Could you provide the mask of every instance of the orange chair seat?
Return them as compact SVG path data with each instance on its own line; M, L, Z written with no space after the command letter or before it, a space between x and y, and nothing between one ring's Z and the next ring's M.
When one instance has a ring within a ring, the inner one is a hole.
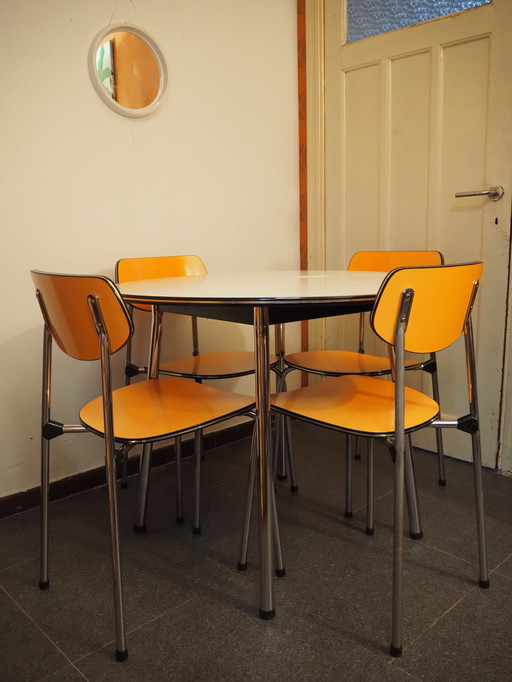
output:
M390 373L390 363L387 358L361 353L339 350L323 350L319 351L307 351L288 354L284 358L288 365L296 369L328 376L338 376L350 374L363 374L374 375ZM406 369L420 367L422 363L415 361L406 361Z
M206 379L212 379L225 378L248 375L253 373L255 368L254 361L254 353L250 351L221 351L202 354L165 362L160 365L160 371L190 378L199 377ZM277 362L277 357L271 354L269 361L271 365Z
M354 375L332 378L313 386L275 394L271 398L272 405L277 411L333 428L360 435L371 434L377 436L395 435L395 383L374 377ZM427 425L439 415L439 405L427 395L406 386L405 391L405 430L412 430Z
M113 391L114 434L116 440L122 442L145 441L156 441L202 428L218 420L238 415L251 409L254 404L254 397L245 395L237 394L198 384L185 379L170 377L163 377L126 386ZM100 435L104 434L103 399L99 397L85 405L80 412L80 420L88 428Z

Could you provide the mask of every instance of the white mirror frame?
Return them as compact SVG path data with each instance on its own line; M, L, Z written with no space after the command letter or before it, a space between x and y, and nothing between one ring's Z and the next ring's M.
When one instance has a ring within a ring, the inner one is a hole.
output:
M166 61L162 51L152 37L145 31L135 25L122 23L111 25L101 30L95 37L90 46L88 58L89 73L93 84L100 97L111 109L124 116L135 118L147 116L153 112L160 104L164 98L167 91L168 77ZM109 96L100 81L96 65L96 54L105 37L117 31L131 33L143 41L151 50L157 62L160 76L160 85L157 95L152 103L144 108L136 109L131 109L120 104Z

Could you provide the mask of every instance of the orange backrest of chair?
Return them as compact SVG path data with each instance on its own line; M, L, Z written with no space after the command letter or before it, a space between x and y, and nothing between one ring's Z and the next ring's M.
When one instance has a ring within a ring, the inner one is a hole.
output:
M31 274L37 292L44 318L50 329L53 337L61 350L72 357L81 360L97 360L100 356L99 340L89 303L89 296L97 297L108 333L111 354L120 349L130 337L133 329L129 312L113 282L106 277L74 275L41 272L33 270Z
M116 264L116 281L121 282L134 281L146 279L151 279L200 275L206 275L207 271L203 262L197 255L177 255L175 256L141 257L127 258L120 259ZM141 304L132 306L142 310L150 310L152 306Z
M168 277L176 277L194 275L204 275L208 273L203 262L198 256L192 255L178 255L172 256L125 258L119 260L116 265L116 281L120 282L135 281L145 279L152 279Z
M389 344L394 344L395 332L402 292L409 288L415 293L405 336L405 350L417 353L429 353L438 351L451 345L463 332L469 309L473 300L475 285L479 283L483 268L481 261L467 264L410 268L399 268L389 273L380 288L370 320L373 329L377 335Z
M442 255L439 251L428 250L420 251L363 251L355 253L352 257L348 265L348 270L374 271L387 272L400 267L407 267L411 266L416 267L434 265L441 265L445 262Z

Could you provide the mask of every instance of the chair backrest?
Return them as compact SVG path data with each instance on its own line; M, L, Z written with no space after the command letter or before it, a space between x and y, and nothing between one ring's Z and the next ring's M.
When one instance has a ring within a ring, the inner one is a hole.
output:
M116 282L122 282L171 277L177 277L199 275L207 275L207 270L202 260L197 255L177 255L175 256L141 257L127 258L120 259L116 264L115 274ZM142 304L138 304L133 307L143 310L150 310L151 306Z
M350 270L373 271L388 272L396 268L413 266L416 267L432 265L441 265L445 262L440 252L431 250L418 251L363 251L355 253L352 257L346 269Z
M197 255L178 255L176 256L142 257L120 259L116 264L116 281L120 282L169 277L174 277L194 275L203 275L208 273L202 260Z
M482 262L464 264L406 268L395 269L387 275L380 288L370 319L372 327L376 334L388 344L394 345L398 313L403 292L408 289L413 290L413 300L405 335L405 350L416 353L433 353L451 345L463 332L472 307L483 269Z
M56 343L63 352L72 357L81 360L98 360L101 354L98 334L90 305L91 296L97 299L107 331L111 353L120 349L129 339L133 330L130 314L115 285L110 279L102 276L90 276L50 273L33 270L31 274L44 318Z

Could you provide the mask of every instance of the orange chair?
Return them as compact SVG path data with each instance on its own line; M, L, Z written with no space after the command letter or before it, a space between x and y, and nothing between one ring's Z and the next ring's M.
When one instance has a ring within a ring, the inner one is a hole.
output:
M143 381L112 390L110 356L125 345L133 333L131 315L113 282L106 277L56 274L32 271L32 277L45 323L43 354L41 469L41 551L40 586L42 590L49 586L48 567L48 505L50 470L50 440L65 433L92 432L104 438L112 557L117 661L127 658L121 571L115 475L116 444L141 444L150 451L152 443L189 433L239 415L250 413L254 406L254 398L221 390L175 377L161 377ZM100 360L102 395L80 409L80 425L66 425L53 420L51 412L52 366L52 340L69 356L78 360Z
M308 351L286 354L284 360L286 368L283 374L283 382L290 371L297 370L323 376L340 376L348 374L360 374L373 376L388 375L391 371L389 358L376 356L366 353L364 346L365 313L361 313L359 323L359 338L358 351L331 350ZM438 251L426 250L424 251L363 251L355 253L348 264L347 270L388 272L396 267L439 265L443 264L443 257ZM431 354L426 360L407 362L407 370L424 370L431 375L433 397L439 403L439 389L435 354ZM345 516L350 518L352 513L351 486L352 439L350 439L347 454L346 499ZM436 440L438 459L438 483L444 487L446 483L444 464L442 431L436 430ZM291 473L293 474L293 460L291 452L291 438L288 434L287 445L288 458ZM297 490L297 485L292 476L292 490ZM368 527L367 532L371 535L372 529Z
M200 353L199 348L197 317L191 317L193 346L192 356L161 363L159 367L159 374L163 375L188 378L200 383L204 380L236 378L254 373L254 351L227 351ZM115 276L117 282L122 282L161 278L191 276L203 276L207 274L207 270L202 260L197 255L177 255L173 256L124 258L117 261ZM181 476L181 441L177 437L175 446L177 475L177 523L183 523ZM199 506L200 464L196 465L196 487L193 532L198 535L201 531L199 516ZM134 365L131 360L131 346L127 346L126 383L134 376L146 372L147 368ZM145 511L139 508L136 528L145 529ZM202 435L199 431L196 446L201 450L195 461L199 463L202 456ZM138 304L132 307L150 312L151 305ZM161 331L162 319L162 312L157 312L157 323ZM277 357L271 355L270 362L273 368L277 362Z
M348 375L327 379L323 382L304 388L275 394L272 398L273 408L276 412L353 435L374 439L392 440L395 454L393 583L391 655L400 656L402 652L402 601L403 517L405 462L409 455L406 435L426 426L441 428L452 427L471 434L474 469L479 563L479 585L484 588L489 586L486 554L477 391L471 314L483 267L480 262L460 265L397 269L390 272L381 286L370 319L373 331L388 344L393 361L391 381L376 376ZM455 420L442 420L439 415L440 409L437 401L418 391L405 386L405 352L429 354L441 351L456 341L464 333L467 367L469 414Z

